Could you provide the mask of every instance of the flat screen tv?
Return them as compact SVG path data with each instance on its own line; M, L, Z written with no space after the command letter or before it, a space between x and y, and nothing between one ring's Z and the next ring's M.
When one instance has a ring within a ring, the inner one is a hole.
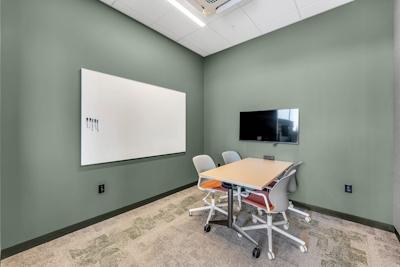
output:
M285 143L298 144L299 134L299 109L278 109L274 110L240 112L240 140L273 142L276 143Z

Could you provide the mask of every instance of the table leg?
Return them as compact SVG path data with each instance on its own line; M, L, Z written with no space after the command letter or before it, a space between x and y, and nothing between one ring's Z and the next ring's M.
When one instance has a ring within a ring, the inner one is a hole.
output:
M228 228L232 228L233 220L233 190L234 189L230 188L228 190L228 204L227 206L228 210L228 214L227 219L223 220L215 220L209 221L209 224L213 224L227 226Z
M228 227L231 228L232 228L233 218L233 191L232 187L228 189Z
M228 192L228 216L227 220L214 220L209 222L210 224L214 224L226 226L232 229L238 233L243 236L258 247L259 245L257 241L256 241L245 232L242 230L240 226L236 225L233 221L233 189L229 187Z

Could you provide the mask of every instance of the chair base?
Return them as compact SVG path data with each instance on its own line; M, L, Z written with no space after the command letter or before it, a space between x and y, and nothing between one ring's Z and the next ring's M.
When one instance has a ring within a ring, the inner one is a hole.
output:
M307 249L305 242L302 240L277 227L277 225L287 224L286 220L285 220L278 222L273 223L272 220L272 214L267 214L267 221L266 221L259 217L253 214L253 221L256 221L262 224L253 225L240 228L244 231L258 230L263 229L267 229L268 235L268 254L267 254L269 259L272 260L276 257L273 251L272 234L273 230L274 231L290 239L296 243L297 243L301 252L306 253Z
M208 205L202 207L189 209L189 216L191 216L193 212L197 212L202 211L209 210L209 212L205 225L208 225L210 220L213 215L215 215L215 212L219 212L227 216L228 215L227 211L223 210L221 207L228 205L226 204L220 204L216 205L215 201L214 194L212 194L211 199L211 203L209 203L206 199L206 198L208 195L202 200Z
M312 219L311 218L310 214L307 213L295 208L292 202L290 200L289 205L288 211L289 210L302 216L305 217L305 221L308 223L310 223Z

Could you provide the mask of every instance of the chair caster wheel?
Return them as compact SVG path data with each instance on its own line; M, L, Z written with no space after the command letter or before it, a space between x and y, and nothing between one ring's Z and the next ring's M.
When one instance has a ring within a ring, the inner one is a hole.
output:
M255 258L259 258L259 257L261 253L261 249L259 247L255 247L252 252L253 257Z
M204 227L204 231L206 232L210 232L211 228L212 227L208 224L207 223Z
M304 253L308 252L307 251L307 247L304 245L302 245L299 247L301 252Z
M275 258L275 256L273 252L269 251L267 255L269 260L274 260Z
M284 224L283 227L285 230L289 230L289 224Z
M305 221L308 223L310 223L312 219L310 218L312 217L307 216L306 218L305 216Z

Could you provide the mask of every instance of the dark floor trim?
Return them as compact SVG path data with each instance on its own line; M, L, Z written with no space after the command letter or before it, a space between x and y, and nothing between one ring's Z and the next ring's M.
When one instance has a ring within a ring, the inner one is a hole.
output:
M322 214L328 215L342 219L358 223L376 228L394 233L395 229L393 225L388 224L368 219L348 214L320 207L302 203L297 201L292 201L294 205L308 209L312 211L315 211Z
M400 235L396 228L394 226L394 231L400 243Z
M131 210L155 201L188 188L197 184L197 181L163 193L127 206L112 211L95 217L61 229L24 242L8 248L1 250L1 260L11 256L34 247L39 245L50 241L70 233L81 229L102 221L118 215Z

